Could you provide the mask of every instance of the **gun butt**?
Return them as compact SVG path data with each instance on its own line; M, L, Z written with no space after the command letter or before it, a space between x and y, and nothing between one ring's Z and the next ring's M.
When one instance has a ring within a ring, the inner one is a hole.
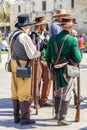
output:
M75 121L78 122L80 121L80 110L77 110L75 118Z
M38 101L39 99L37 94L36 97L36 115L38 115L39 103L38 105L39 102Z
M36 115L38 115L38 104L36 102Z

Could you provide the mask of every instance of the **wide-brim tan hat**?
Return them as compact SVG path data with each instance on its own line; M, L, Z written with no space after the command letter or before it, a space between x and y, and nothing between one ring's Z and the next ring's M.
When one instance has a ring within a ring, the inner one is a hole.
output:
M59 22L58 24L63 27L70 27L78 25L77 24L76 20L74 19L76 18L70 17L62 17L60 24Z
M57 10L56 14L51 17L55 18L59 16L62 16L60 17L65 16L66 16L66 17L70 15L71 14L66 13L66 10L64 9L59 9L61 10Z
M46 18L42 15L38 16L35 17L35 22L39 22L43 20L44 19Z
M48 22L45 18L44 16L36 16L35 19L35 26L41 25L48 24Z
M35 26L48 24L48 21L44 19L40 22L35 23Z

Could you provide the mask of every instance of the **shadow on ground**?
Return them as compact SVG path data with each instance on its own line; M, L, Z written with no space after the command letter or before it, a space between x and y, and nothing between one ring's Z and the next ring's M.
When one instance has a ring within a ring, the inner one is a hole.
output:
M23 126L19 124L16 124L12 121L14 120L3 120L5 121L0 121L0 126L4 127L5 130L7 127L11 129L11 126L13 128L14 127L16 129L24 129L22 130L29 129L36 128L36 124L34 125L25 125Z
M2 108L6 109L4 108L8 109L6 108L11 108L12 106L12 102L11 98L4 98L0 99L0 109Z
M81 130L87 130L87 127L83 127L85 128L78 129Z
M52 124L53 120L53 118L43 119L34 119L36 120L36 124L28 125L23 125L25 126L20 125L20 122L19 124L15 124L13 119L13 115L12 102L11 98L3 98L1 99L0 100L0 127L4 127L4 129L9 128L10 128L10 129L14 127L16 129L23 129L24 130L29 129L33 129L39 127L43 127L44 128L48 127L49 129L50 125L52 127L57 126L57 122L56 125Z
M1 119L0 124L0 126L4 127L8 128L6 127L11 128L12 127L13 129L13 127L17 129L23 129L23 130L27 129L31 129L39 127L43 127L44 128L49 127L47 128L57 126L57 122L56 125L52 124L51 123L50 121L53 119L48 119L48 120L46 119L41 120L39 119L40 120L36 119L36 124L26 125L22 126L24 125L20 125L20 122L19 124L15 124L13 121L13 119L9 119L11 120L6 120L2 121ZM49 120L49 123L47 121Z
M12 103L10 98L3 98L1 99L0 100L0 116L12 116L13 114L11 113L13 113L11 109L12 107ZM0 122L1 122L1 121L0 120Z

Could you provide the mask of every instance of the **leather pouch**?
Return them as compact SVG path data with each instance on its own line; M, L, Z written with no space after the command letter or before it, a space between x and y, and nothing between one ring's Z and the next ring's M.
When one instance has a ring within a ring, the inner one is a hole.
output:
M9 61L5 63L5 70L9 72L12 72L11 67L11 58Z
M16 70L16 77L19 78L30 78L31 76L31 67L24 67L18 66Z

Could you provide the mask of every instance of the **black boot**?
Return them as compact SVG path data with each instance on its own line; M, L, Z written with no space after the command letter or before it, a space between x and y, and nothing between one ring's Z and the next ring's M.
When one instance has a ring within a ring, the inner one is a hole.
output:
M28 111L29 107L29 102L27 101L23 101L25 102L20 102L21 116L20 124L23 125L34 124L35 122L35 120L30 119L28 115L29 115Z
M58 119L59 108L60 100L62 98L58 97L55 97L55 105L54 103L55 109L55 119Z
M20 115L19 111L20 107L19 108L19 103L18 99L12 99L14 112L14 121L15 123L19 123L20 121Z
M65 117L66 117L68 109L69 103L71 101L63 101L62 99L61 103L59 115L58 120L58 126L69 125L72 123L70 122L68 122Z

